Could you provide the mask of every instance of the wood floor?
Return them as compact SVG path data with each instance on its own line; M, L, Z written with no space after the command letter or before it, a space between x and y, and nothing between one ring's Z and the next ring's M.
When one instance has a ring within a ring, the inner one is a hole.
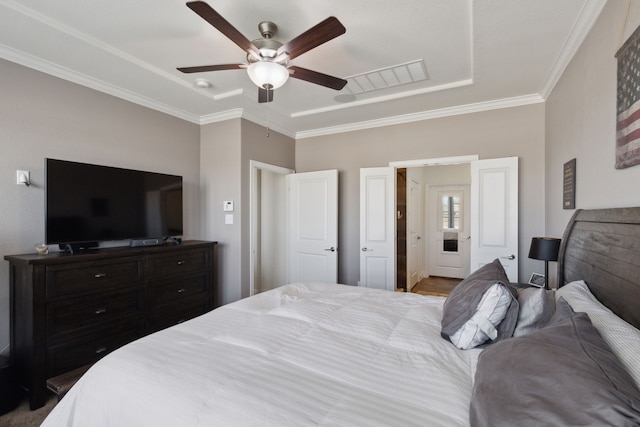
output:
M435 276L424 278L410 289L412 292L424 295L447 296L451 291L462 279L454 279Z

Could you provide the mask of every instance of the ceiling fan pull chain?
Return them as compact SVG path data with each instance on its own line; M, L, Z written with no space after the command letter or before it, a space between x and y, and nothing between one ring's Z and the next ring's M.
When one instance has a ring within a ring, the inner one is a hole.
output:
M265 102L266 108L266 124L267 122L266 129L266 137L269 138L270 136L269 117L269 107L270 103L268 101L266 104ZM272 89L268 88L267 88L267 93ZM269 98L269 93L267 96L268 100Z

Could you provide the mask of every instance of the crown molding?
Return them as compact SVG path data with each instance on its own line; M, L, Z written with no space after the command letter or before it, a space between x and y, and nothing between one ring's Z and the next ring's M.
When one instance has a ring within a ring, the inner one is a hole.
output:
M21 65L119 98L193 123L201 125L239 118L243 118L272 129L277 132L295 139L302 139L312 137L393 125L490 110L544 102L544 98L539 95L531 95L427 111L349 124L297 132L267 123L261 118L247 112L241 108L233 109L209 115L199 116L172 107L85 75L13 49L0 44L0 57Z
M203 125L220 122L224 121L243 117L243 108L236 108L217 113L201 116L199 118L198 124Z
M606 4L607 0L588 0L584 5L555 62L540 92L541 96L546 100L550 95L555 86L560 79L566 68L571 61L592 28L600 14Z
M295 134L289 130L268 122L264 119L241 108L237 108L218 113L212 114L200 117L199 124L202 125L210 124L239 118L248 120L255 124L262 126L271 130L292 138L295 138Z
M300 139L346 132L355 131L420 121L492 110L506 108L516 107L540 103L545 101L539 94L532 94L523 96L490 101L445 108L432 110L409 114L389 117L343 125L315 129L307 131L297 132L295 138Z
M0 58L4 59L64 80L99 91L122 99L193 123L199 123L200 119L198 116L156 101L138 94L107 83L103 81L69 69L53 63L13 49L1 44L0 45Z
M270 123L266 118L260 117L254 114L244 111L241 117L252 122L270 129L288 137L295 139L295 132L285 128L273 123Z

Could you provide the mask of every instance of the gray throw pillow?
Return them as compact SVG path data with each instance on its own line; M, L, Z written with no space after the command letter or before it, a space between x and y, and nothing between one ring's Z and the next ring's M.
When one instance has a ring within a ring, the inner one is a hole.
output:
M494 285L498 285L503 295L507 293L507 307L503 317L496 323L488 326L495 328L495 337L485 338L490 342L496 342L512 336L515 328L518 312L517 292L514 287L510 285L506 273L499 260L495 259L492 263L486 264L467 277L454 288L446 300L443 307L443 317L441 323L441 336L450 341L463 328L474 322L474 317L479 310L479 304L488 300L484 295L495 291ZM470 347L458 347L463 348L472 348Z
M538 329L547 324L555 312L556 304L554 293L553 291L535 287L530 287L518 290L518 297L519 309L518 318L513 336L515 337L525 335Z
M481 353L478 362L470 409L470 425L474 427L491 426L491 427L540 425L559 426L615 426L620 427L640 425L640 391L615 355L601 337L585 313L573 313L567 302L561 297L554 315L548 325L527 335L503 341L490 347Z

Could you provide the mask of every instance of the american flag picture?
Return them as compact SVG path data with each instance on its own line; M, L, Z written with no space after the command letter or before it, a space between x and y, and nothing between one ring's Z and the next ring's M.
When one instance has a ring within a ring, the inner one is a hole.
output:
M640 27L633 33L616 54L618 70L617 75L617 123L615 156L616 156L615 168L620 170L640 163Z

